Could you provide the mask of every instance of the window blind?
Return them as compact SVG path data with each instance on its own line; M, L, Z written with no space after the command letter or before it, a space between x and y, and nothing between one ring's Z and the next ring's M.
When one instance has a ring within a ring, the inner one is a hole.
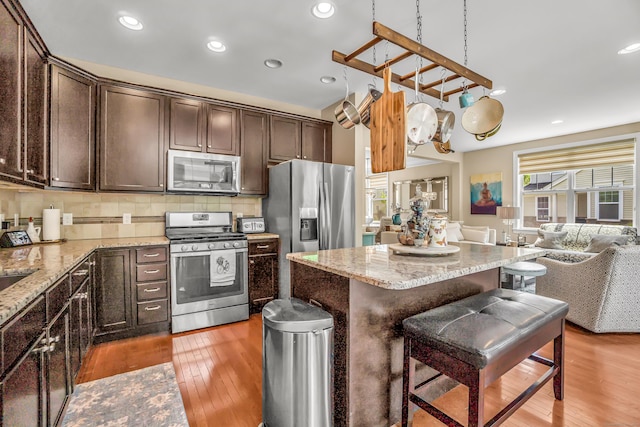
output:
M383 189L387 189L387 173L382 173L380 174L374 174L367 177L368 182L367 187L368 188Z
M635 160L635 138L626 140L562 149L524 154L518 156L520 174L526 174L579 169L595 168L605 166L634 164Z

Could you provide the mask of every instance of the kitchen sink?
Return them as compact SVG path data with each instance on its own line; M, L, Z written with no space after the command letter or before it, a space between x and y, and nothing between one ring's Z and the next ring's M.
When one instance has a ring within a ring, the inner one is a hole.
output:
M6 275L0 275L0 292L8 288L17 282L28 276L35 271L23 273L18 274Z

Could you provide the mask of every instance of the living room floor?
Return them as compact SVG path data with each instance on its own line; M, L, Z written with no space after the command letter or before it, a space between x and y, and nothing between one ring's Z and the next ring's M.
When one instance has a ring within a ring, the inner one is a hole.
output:
M76 382L84 382L167 362L173 363L190 426L235 427L256 427L261 421L262 323L260 315L253 315L248 321L219 326L175 335L160 334L96 345L90 351ZM522 427L543 426L553 427L640 426L640 334L594 334L567 322L565 346L565 398L562 402L554 400L551 381L547 384L505 422L504 426ZM546 368L530 361L525 361L488 387L485 402L486 421L517 395L535 381ZM466 424L467 389L460 385L435 401L435 405L445 410L461 423ZM419 411L414 420L414 427L443 426L440 422ZM546 357L551 357L551 346L547 345L539 352Z

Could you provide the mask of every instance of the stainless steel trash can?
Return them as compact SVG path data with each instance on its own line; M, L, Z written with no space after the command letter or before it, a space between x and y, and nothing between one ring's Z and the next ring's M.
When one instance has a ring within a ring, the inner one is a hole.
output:
M333 318L330 314L318 307L295 298L274 300L265 305L262 312L263 326L263 363L262 414L264 427L333 427L333 375L332 371L333 359Z

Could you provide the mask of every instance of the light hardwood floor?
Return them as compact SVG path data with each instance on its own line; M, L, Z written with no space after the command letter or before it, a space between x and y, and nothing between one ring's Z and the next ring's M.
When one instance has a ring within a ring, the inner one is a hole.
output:
M173 362L190 426L235 427L256 427L261 421L261 355L262 327L260 315L254 315L247 321L173 335L155 335L97 345L92 348L77 378L77 382L85 382L166 362ZM588 427L640 427L640 334L593 334L567 323L565 357L565 398L562 402L554 400L550 381L521 408L502 425L517 427L559 427L563 426ZM490 386L486 398L486 421L496 414L505 404L530 385L545 368L531 361L524 361ZM460 386L435 401L437 405L466 426L467 391L465 387ZM416 415L414 425L418 427L443 425L420 411ZM547 345L541 351L542 356L551 357L551 346Z

